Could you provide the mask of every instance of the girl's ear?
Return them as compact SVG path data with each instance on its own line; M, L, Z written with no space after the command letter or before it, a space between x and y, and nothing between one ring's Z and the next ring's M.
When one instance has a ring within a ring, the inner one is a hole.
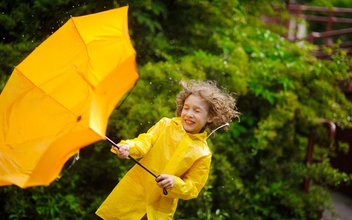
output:
M212 123L213 121L213 117L210 113L208 117L207 123Z

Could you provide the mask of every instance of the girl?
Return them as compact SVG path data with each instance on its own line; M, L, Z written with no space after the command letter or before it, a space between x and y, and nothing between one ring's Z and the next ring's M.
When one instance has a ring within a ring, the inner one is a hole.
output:
M240 113L236 111L235 100L231 95L219 89L213 81L191 81L187 84L181 80L183 90L176 97L177 108L176 112L177 118L163 118L146 133L132 140L120 141L118 149L113 146L112 151L116 153L118 157L125 158L130 155L137 158L143 157L139 162L155 173L162 173L156 179L140 167L136 165L128 172L95 213L103 219L124 219L129 220L150 219L172 219L176 209L179 198L186 200L196 198L207 181L211 160L211 153L206 142L207 134L205 129L214 130L217 126L230 123L233 118L239 118ZM162 193L166 189L168 194Z

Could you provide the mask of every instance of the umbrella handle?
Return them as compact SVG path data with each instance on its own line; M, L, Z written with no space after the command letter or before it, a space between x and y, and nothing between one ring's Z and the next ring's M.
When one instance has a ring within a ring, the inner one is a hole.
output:
M128 158L129 158L134 161L134 162L140 166L148 172L153 176L156 178L160 175L156 176L158 175L156 175L148 169L138 161L136 159L129 155ZM107 141L108 141L113 145L119 149L118 145L106 136L105 137ZM163 190L164 195L167 195L168 193L166 189L164 187Z

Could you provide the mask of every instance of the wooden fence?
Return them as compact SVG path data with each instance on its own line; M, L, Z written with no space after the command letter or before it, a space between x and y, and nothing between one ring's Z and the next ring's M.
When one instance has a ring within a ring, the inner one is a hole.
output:
M326 52L322 51L322 46L329 47L338 42L333 42L333 37L339 37L344 35L348 35L352 36L352 19L347 17L352 15L352 8L329 8L323 7L307 6L296 4L287 3L286 8L290 15L296 18L296 21L294 27L289 27L289 22L285 22L286 28L289 29L293 29L294 36L290 38L286 35L286 38L291 41L306 40L315 45L315 39L324 39L324 45L317 45L317 51L312 53L319 58L328 58L330 55ZM300 19L310 22L319 22L323 23L326 27L325 31L321 32L310 32L307 36L301 37L298 35L299 31L299 26L298 24ZM340 48L343 48L348 54L352 54L352 41L346 41L338 44ZM341 29L338 30L334 29L334 24L351 24L351 28ZM309 15L308 12L313 12L326 15Z

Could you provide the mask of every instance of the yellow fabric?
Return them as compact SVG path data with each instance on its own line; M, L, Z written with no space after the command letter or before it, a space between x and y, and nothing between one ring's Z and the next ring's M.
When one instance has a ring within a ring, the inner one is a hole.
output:
M123 141L121 143L130 144L130 155L136 158L143 157L140 162L155 174L169 174L175 176L175 184L173 188L168 190L168 195L165 196L162 189L156 183L154 177L142 168L136 165L127 173L95 213L104 219L141 219L147 212L148 220L159 219L172 219L177 206L178 199L189 199L196 198L207 181L211 160L211 153L206 142L206 132L198 134L190 134L184 131L180 118L172 118L174 119L163 118L146 133L139 135L136 139Z
M15 184L21 187L26 187L38 185L47 185L57 177L67 159L77 152L77 150L98 140L104 139L108 118L122 96L133 86L138 77L135 61L135 52L129 38L127 23L128 6L104 12L90 15L72 18L39 46L23 61L14 70L0 97L0 186Z

